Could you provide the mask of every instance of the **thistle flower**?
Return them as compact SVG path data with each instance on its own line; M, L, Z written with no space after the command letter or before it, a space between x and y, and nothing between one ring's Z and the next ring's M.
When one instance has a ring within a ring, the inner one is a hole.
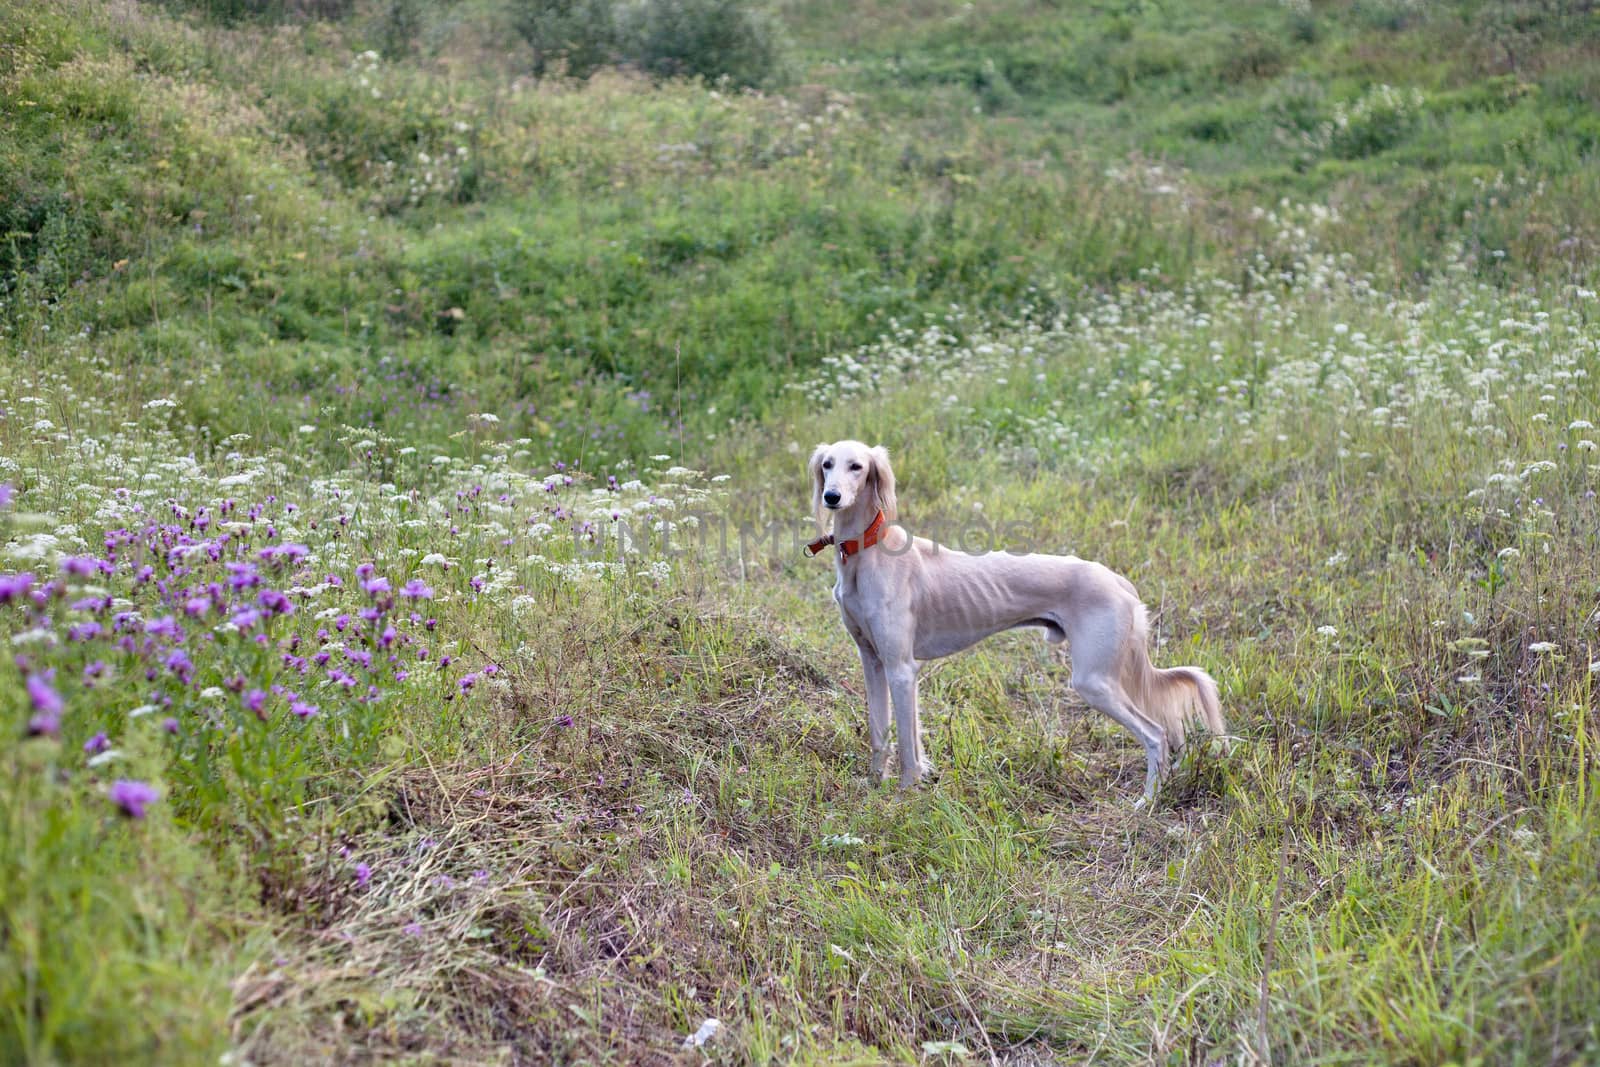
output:
M17 574L6 576L0 576L0 606L9 603L13 600L25 598L36 582L34 574L27 572Z
M126 816L135 819L141 819L145 816L147 806L155 802L161 797L155 788L144 782L133 780L119 779L109 788L108 797Z
M108 737L104 731L99 731L83 744L83 753L90 755L96 755L109 749L110 745Z
M65 708L64 701L52 684L54 671L48 670L42 673L30 673L26 680L26 688L35 714L30 718L28 730L31 736L56 736L59 732L60 720Z
M144 627L145 633L152 636L165 637L171 639L177 639L182 636L174 616L168 615L147 622Z
M271 614L290 616L295 613L295 607L286 595L279 591L269 588L263 588L258 596L258 601L263 610Z
M68 630L68 639L75 642L82 642L90 640L102 633L102 628L98 622L91 620L83 623L71 625Z
M265 721L266 717L264 710L267 697L267 693L259 688L252 688L242 696L242 705L260 720Z

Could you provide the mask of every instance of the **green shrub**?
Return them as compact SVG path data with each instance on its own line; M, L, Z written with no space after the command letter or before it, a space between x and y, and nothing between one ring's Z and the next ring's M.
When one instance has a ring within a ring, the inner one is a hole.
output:
M779 25L768 12L742 0L646 0L621 8L618 17L627 60L657 76L694 76L710 81L725 77L740 86L766 86L784 80L787 45Z
M1409 135L1420 120L1424 99L1420 91L1414 88L1407 92L1388 85L1379 85L1351 104L1338 103L1331 119L1321 124L1313 139L1318 146L1340 159L1358 159L1373 156L1399 143Z
M353 0L169 0L169 6L177 9L197 11L209 19L229 24L250 21L269 21L323 19L338 19L349 15L354 7Z
M619 57L617 15L611 0L527 0L513 8L513 25L534 51L534 74L541 76L559 71L583 79L601 66L617 61Z
M1257 32L1245 32L1234 37L1219 64L1218 75L1225 83L1234 84L1274 77L1282 71L1287 61L1283 47L1271 38Z

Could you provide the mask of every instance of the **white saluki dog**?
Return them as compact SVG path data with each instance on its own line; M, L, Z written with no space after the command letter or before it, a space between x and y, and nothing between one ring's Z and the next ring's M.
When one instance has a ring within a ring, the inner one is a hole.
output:
M895 480L886 449L848 440L817 446L809 461L818 534L825 533L831 512L833 532L808 545L810 555L831 544L837 548L835 596L846 628L857 644L865 674L873 782L881 781L887 756L890 698L898 736L901 788L913 786L929 771L921 740L916 688L918 662L956 653L997 632L1024 627L1041 627L1050 643L1069 642L1072 665L1071 685L1087 702L1133 733L1145 749L1147 768L1141 806L1151 799L1190 723L1197 722L1218 738L1226 735L1217 688L1211 676L1196 666L1154 669L1147 654L1147 612L1131 582L1103 565L1070 556L993 552L976 556L947 549L892 524L897 515Z

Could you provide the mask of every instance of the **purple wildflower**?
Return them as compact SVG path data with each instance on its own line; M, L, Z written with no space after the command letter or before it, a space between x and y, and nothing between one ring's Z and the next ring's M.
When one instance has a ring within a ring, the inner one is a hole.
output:
M266 692L258 688L253 688L244 694L242 700L244 707L259 719L265 721L264 707L266 702L267 696Z
M119 807L126 816L135 819L142 819L146 813L146 807L159 799L159 792L147 783L133 780L119 779L110 788L108 794L110 800Z
M145 634L176 639L181 637L181 633L178 627L174 616L169 615L147 622L144 627Z
M291 702L291 712L303 720L308 719L317 714L319 710L318 706L301 699L297 698Z
M402 588L402 595L412 600L425 599L431 599L434 595L434 591L421 578L413 578Z
M68 639L75 642L88 641L102 633L102 626L97 622L91 620L83 623L71 625L68 630Z
M105 731L100 731L87 740L82 747L85 754L94 755L107 751L110 746L109 740Z
M356 883L358 887L364 887L369 883L371 876L371 870L369 865L364 862L356 863L355 870Z
M52 685L54 670L48 670L41 674L35 673L29 674L26 680L26 686L32 706L36 712L59 717L65 708L64 701Z
M262 583L263 579L252 564L241 562L230 562L225 565L230 573L228 584L236 590L251 588Z
M19 599L26 596L36 581L35 576L27 571L13 575L0 577L0 605L8 603L15 599Z
M163 665L187 685L193 677L194 668L191 658L181 649L175 649L167 656Z
M285 542L280 544L266 547L258 553L258 557L264 562L275 564L298 561L305 558L309 553L309 548L302 544Z
M179 720L175 717L169 716L162 721L162 729L169 734L175 735L179 732L180 726Z
M31 736L45 736L54 737L59 734L62 708L59 696L46 682L40 681L41 692L36 694L34 683L37 676L29 676L29 695L34 697L37 710L30 718L27 733ZM47 701L44 706L40 706L39 697L46 693L55 701L53 705Z
M277 590L266 588L259 593L258 600L262 608L271 614L284 615L292 615L295 611L294 605L285 594Z

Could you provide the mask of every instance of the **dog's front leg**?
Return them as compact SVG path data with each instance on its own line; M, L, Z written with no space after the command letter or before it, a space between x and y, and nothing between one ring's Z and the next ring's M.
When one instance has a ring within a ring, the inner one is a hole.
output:
M883 663L874 650L858 636L857 641L865 678L871 753L869 780L875 786L883 780L888 750L888 736L890 720L889 691L886 672Z
M910 788L919 782L927 769L923 756L917 701L917 682L915 661L908 657L885 665L888 687L893 700L900 764L899 788Z

